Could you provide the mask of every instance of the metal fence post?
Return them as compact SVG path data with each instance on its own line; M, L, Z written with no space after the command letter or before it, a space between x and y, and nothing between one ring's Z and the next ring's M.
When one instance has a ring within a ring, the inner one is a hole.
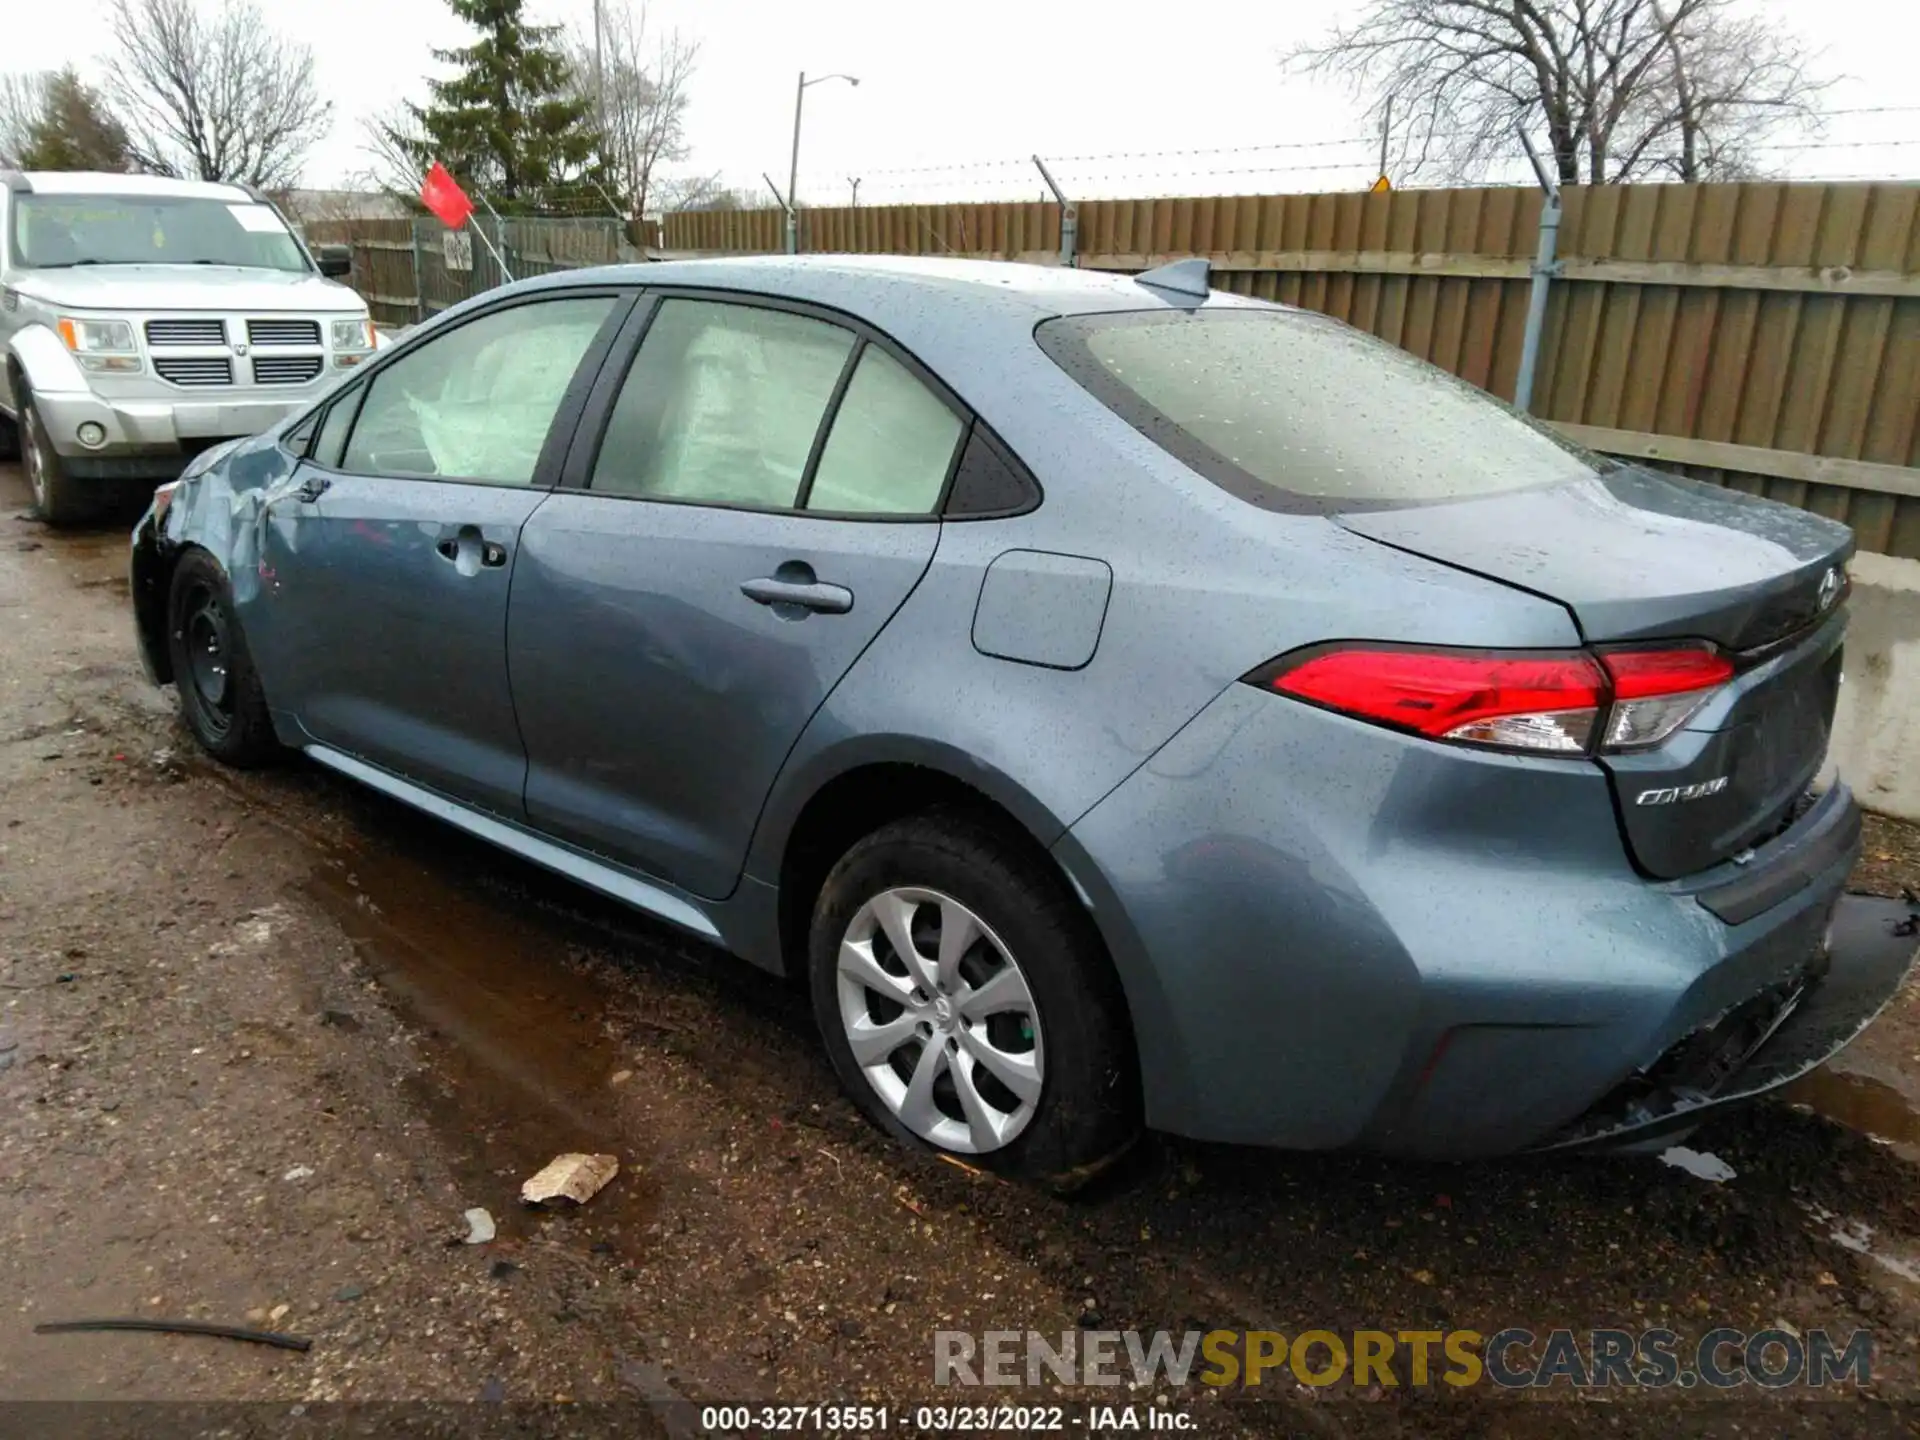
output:
M1041 158L1036 154L1032 159L1061 208L1061 240L1059 258L1060 265L1071 268L1077 264L1077 206L1067 198L1048 170Z
M1524 412L1531 412L1551 280L1564 271L1557 259L1557 234L1561 217L1561 199L1559 189L1537 153L1524 128L1519 126L1519 137L1533 166L1543 194L1535 261L1531 268L1531 284L1515 393L1515 407Z
M424 323L427 317L424 271L421 240L422 220L416 219L411 222L410 229L411 246L410 255L414 286L416 323Z

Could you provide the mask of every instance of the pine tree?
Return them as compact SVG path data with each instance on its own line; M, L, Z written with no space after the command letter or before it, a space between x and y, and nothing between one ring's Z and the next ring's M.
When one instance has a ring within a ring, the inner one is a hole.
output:
M529 24L523 15L526 0L447 0L453 12L481 34L473 45L433 52L440 62L459 67L453 79L429 81L430 104L406 104L410 126L386 129L385 141L422 173L437 159L470 191L476 191L502 212L529 213L552 208L573 211L603 205L599 191L613 189L600 158L602 149L589 102L576 93L558 39L560 27Z
M123 172L131 169L127 132L103 105L99 95L81 81L71 66L48 79L41 113L29 129L21 156L21 168L42 171L104 171Z

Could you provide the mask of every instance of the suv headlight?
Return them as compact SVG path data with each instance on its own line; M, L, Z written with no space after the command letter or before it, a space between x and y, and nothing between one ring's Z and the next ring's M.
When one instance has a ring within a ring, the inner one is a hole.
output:
M134 372L142 369L132 324L127 320L72 317L61 317L57 322L58 334L83 369L99 372Z
M358 317L350 319L336 319L331 322L331 348L334 352L334 364L340 368L355 365L375 348L375 332L370 318Z

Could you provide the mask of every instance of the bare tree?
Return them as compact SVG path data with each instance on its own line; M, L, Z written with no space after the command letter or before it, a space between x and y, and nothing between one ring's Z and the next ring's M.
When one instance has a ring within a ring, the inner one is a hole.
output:
M114 100L140 166L160 173L209 180L237 181L271 189L288 187L297 180L306 153L331 127L332 103L321 94L310 48L273 33L255 0L221 0L218 9L206 14L195 0L110 0L108 15L114 46Z
M1436 169L1450 179L1474 179L1514 155L1516 126L1543 136L1560 183L1619 183L1637 179L1707 180L1751 173L1763 142L1784 125L1817 125L1816 104L1825 86L1802 42L1759 16L1741 14L1739 0L1518 0L1372 0L1354 23L1290 52L1297 68L1346 80L1371 98L1375 123L1391 116L1390 146L1406 175Z
M602 134L603 160L617 191L628 197L634 217L659 207L654 196L662 166L685 160L691 152L685 132L685 117L699 46L671 31L655 45L648 42L645 10L614 0L601 0L601 35L597 49L592 28L570 34L568 54L579 95L589 102Z
M748 198L739 191L726 185L720 173L662 178L655 184L653 208L660 213L692 211L742 210L749 208Z
M0 168L23 168L25 155L32 145L33 133L44 115L49 87L55 72L0 73Z

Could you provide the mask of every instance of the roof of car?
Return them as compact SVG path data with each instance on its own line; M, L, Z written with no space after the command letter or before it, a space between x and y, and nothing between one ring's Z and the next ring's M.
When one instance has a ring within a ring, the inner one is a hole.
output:
M176 179L167 177L99 172L25 172L23 177L34 194L67 195L154 196L211 199L243 204L254 198L244 187L231 184Z
M1030 389L1031 376L1022 366L1041 357L1029 342L1038 323L1053 317L1104 312L1284 307L1217 290L1202 300L1141 283L1133 277L1072 268L954 258L865 255L712 257L561 271L519 282L519 291L612 283L653 288L711 289L817 305L872 324L932 370L976 410L990 407L996 392ZM456 308L487 303L482 294ZM1048 362L1044 374L1060 373Z
M916 294L930 302L945 299L1049 315L1107 310L1156 308L1173 298L1140 284L1131 276L1074 268L936 256L825 254L800 256L750 256L667 261L622 268L621 280L651 285L708 285L812 299L829 304L884 294L896 305ZM1215 296L1231 304L1235 297Z

